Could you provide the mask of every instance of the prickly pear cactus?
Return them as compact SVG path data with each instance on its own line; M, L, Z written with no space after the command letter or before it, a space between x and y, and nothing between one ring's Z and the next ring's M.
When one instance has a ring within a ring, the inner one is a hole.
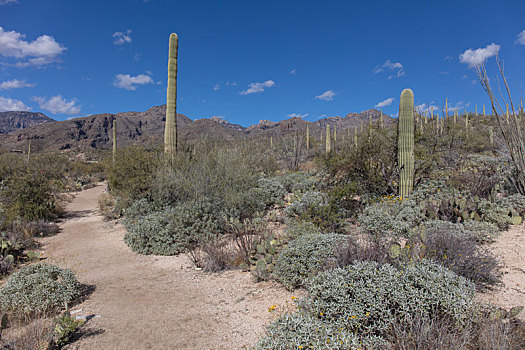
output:
M414 169L414 102L414 96L412 90L406 89L401 92L398 127L398 163L400 171L399 194L402 198L408 196L411 192L413 187Z
M255 250L251 252L249 260L251 265L250 269L257 280L267 280L273 272L275 263L277 260L277 255L279 251L283 246L283 242L272 235L263 240L257 245Z

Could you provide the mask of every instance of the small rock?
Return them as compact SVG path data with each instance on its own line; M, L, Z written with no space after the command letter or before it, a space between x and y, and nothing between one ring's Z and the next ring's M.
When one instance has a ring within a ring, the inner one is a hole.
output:
M72 311L69 313L72 315L83 311L83 308L80 308L80 309Z

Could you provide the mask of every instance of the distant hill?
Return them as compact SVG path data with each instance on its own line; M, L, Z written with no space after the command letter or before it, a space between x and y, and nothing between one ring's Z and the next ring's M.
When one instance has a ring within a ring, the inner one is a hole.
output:
M85 150L102 149L110 149L112 145L112 130L113 120L117 120L117 143L119 148L135 144L159 144L163 141L165 118L165 105L153 107L144 112L127 112L115 114L100 114L63 121L44 122L8 133L0 136L0 147L14 151L27 149L28 140L31 140L31 149L35 151L49 151L73 149ZM360 113L351 113L344 117L332 117L321 119L312 123L299 118L291 118L277 122L261 121L257 124L247 127L230 123L221 118L215 117L204 119L193 120L181 114L177 114L178 134L181 140L194 140L201 139L230 141L250 137L276 137L297 131L302 132L309 126L312 137L316 137L325 129L326 125L337 126L337 131L341 131L363 124L367 126L371 117L373 123L378 123L380 112L375 109L371 109ZM392 118L384 115L385 126L393 122ZM8 113L21 113L19 112L4 112Z
M36 113L25 111L9 111L7 112L0 112L0 134L6 134L18 130L34 126L40 124L45 123L56 122L54 120L41 113Z

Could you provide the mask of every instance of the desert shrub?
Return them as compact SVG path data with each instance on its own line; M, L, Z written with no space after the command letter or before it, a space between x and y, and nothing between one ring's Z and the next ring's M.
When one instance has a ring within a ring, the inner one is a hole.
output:
M513 194L513 195L501 198L497 201L498 203L499 204L507 208L511 208L509 209L514 210L520 215L523 216L525 213L525 196L524 196L520 194Z
M127 205L131 205L135 200L149 196L153 175L159 163L156 154L137 146L127 147L129 148L118 149L118 155L114 163L110 160L106 160L106 171L109 188L113 196L121 198Z
M472 220L463 222L463 226L466 231L471 233L471 236L480 242L491 242L499 236L499 231L496 225L489 222L477 221Z
M280 180L287 192L292 193L300 192L301 193L316 189L320 182L318 178L315 173L295 172L289 172L281 176Z
M195 246L209 241L216 237L221 230L221 224L224 214L219 203L205 198L195 201L184 203L174 208L170 207L163 210L135 218L127 218L124 222L128 231L124 238L127 245L134 251L142 254L173 255L186 251Z
M423 214L419 206L413 200L403 200L396 198L387 197L384 201L368 205L358 219L361 228L375 237L408 237L412 231L423 219Z
M280 205L284 204L284 197L286 194L286 190L277 178L263 178L258 179L257 187L254 189L253 194L258 200L265 204L266 207L276 204Z
M289 220L287 223L287 227L285 233L288 239L291 240L299 237L305 235L317 234L321 234L322 230L317 226L312 223L307 221L293 220Z
M257 187L258 176L255 163L250 156L244 154L238 149L234 148L229 150L215 150L211 149L205 152L198 152L192 156L182 153L178 155L172 167L161 167L155 172L151 192L154 201L162 205L177 205L181 203L196 200L202 197L212 198L222 201L224 208L238 208L240 197L251 189Z
M59 310L69 305L80 296L80 285L72 271L68 269L63 269L53 265L45 264L36 264L23 267L17 272L10 276L8 280L0 291L0 306L3 311L10 312L17 314L24 314L39 313Z
M471 195L486 199L494 198L496 193L500 193L505 192L506 184L507 180L510 175L509 170L509 163L501 157L491 157L487 156L471 155L461 164L457 170L451 173L450 185L462 191L469 192Z
M510 212L509 208L501 204L492 202L485 200L481 200L479 204L479 210L481 214L481 220L494 224L501 230L506 230L512 222L510 215L509 217Z
M307 278L330 266L335 266L336 263L335 256L336 247L346 241L346 236L337 234L310 234L300 236L296 239L291 241L279 254L275 268L275 274L281 283L288 289L293 289L302 286Z
M345 330L342 331L335 326L329 323L325 323L315 317L298 313L290 314L287 313L281 316L267 327L266 336L260 340L255 347L256 350L272 350L277 349L288 350L305 349L336 350L341 349L356 350L362 348L360 341L353 333Z
M501 265L497 259L487 250L479 246L471 234L458 234L456 228L448 228L443 227L428 227L423 235L424 255L427 259L431 259L437 262L443 266L468 279L475 283L480 288L486 287L500 283L502 274ZM412 240L412 245L415 245Z
M127 221L142 217L162 210L163 208L160 207L155 203L145 198L142 198L135 201L128 207L124 209L124 214Z
M385 348L396 320L411 322L418 315L426 317L448 317L456 328L462 328L473 312L477 311L477 305L474 300L475 290L471 282L436 263L428 261L422 261L416 264L403 265L397 268L389 264L380 265L374 262L358 262L345 268L339 268L323 272L311 277L306 285L309 295L297 303L301 310L291 316L285 315L270 325L267 337L258 344L275 344L280 338L283 342L303 340L299 337L314 337L310 324L329 326L328 334L323 334L324 339L334 339L341 334L354 334L365 348Z
M388 335L388 339L391 345L390 349L395 350L417 349L420 350L447 350L451 349L458 350L464 350L471 349L470 345L474 332L470 323L466 327L458 328L454 322L448 317L416 313L409 320L398 317L393 321L391 330Z
M400 261L400 259L395 258L391 255L390 250L391 245L396 243L390 239L378 239L369 235L362 235L359 240L355 236L349 235L346 243L339 246L336 250L337 267L345 267L354 264L355 262L372 261L381 264L389 263L396 266Z
M338 207L333 203L329 201L328 195L320 191L310 190L301 195L297 196L293 202L285 208L285 214L289 217L305 221L309 221L324 229L336 231L340 229L343 223L342 218L344 215L344 210Z

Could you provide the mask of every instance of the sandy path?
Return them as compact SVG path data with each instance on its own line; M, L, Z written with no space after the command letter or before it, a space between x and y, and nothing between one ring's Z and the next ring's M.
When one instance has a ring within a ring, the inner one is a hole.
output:
M124 229L120 224L104 222L97 210L97 199L103 191L103 185L79 193L67 207L68 217L60 226L62 230L58 235L40 240L48 262L70 268L76 272L81 283L95 286L95 290L83 304L75 306L71 310L84 309L79 315L100 315L89 320L83 328L92 332L71 345L69 349L238 349L252 346L274 316L268 312L268 307L274 304L285 305L293 295L274 282L253 283L250 274L237 271L230 271L219 274L206 274L195 270L185 256L167 257L145 256L134 253L123 243Z
M525 224L517 226L513 226L507 231L502 232L495 242L489 245L489 249L500 259L504 265L503 285L496 288L480 296L484 300L507 309L516 306L525 305ZM521 320L525 321L525 310L518 315Z

